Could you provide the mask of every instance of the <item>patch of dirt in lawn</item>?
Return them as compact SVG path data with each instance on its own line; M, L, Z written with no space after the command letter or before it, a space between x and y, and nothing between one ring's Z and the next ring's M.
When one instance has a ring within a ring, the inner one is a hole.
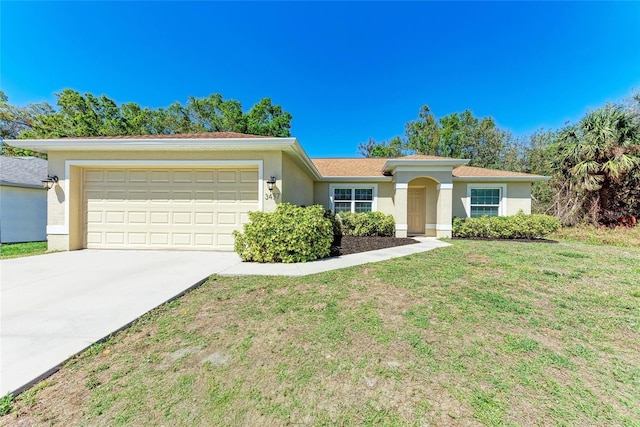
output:
M342 237L341 246L335 246L331 248L331 256L337 256L358 253L387 248L419 243L416 239L409 238L383 237L379 236L368 236L364 237L360 236L348 236L346 235Z

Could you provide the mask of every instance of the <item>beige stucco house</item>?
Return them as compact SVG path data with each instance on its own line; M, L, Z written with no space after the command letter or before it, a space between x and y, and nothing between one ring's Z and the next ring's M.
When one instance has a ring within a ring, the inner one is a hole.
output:
M60 179L48 194L48 218L47 233L50 250L73 250L85 248L114 249L233 250L233 230L241 229L251 211L272 211L281 202L303 205L320 204L335 211L379 211L393 215L396 222L396 236L420 235L450 237L453 216L514 215L519 209L529 214L531 207L531 187L533 182L548 179L542 176L465 166L468 160L419 155L396 158L338 158L310 159L296 138L275 138L221 132L202 134L20 140L11 141L11 145L48 154L49 174Z

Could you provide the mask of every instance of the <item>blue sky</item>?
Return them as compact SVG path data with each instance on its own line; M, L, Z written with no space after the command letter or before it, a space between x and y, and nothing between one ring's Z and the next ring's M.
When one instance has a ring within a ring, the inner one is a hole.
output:
M357 156L357 145L371 137L380 141L403 133L404 122L415 119L420 107L427 103L437 117L469 109L478 117L492 116L501 127L522 136L542 127L555 129L581 117L585 111L628 96L632 90L640 90L640 2L613 3L577 2L212 2L132 2L116 1L16 2L3 0L0 4L0 85L14 105L42 101L55 102L54 92L67 88L151 107L165 107L176 101L184 103L189 95L200 97L213 93L241 101L245 109L266 96L293 114L292 131L312 157Z

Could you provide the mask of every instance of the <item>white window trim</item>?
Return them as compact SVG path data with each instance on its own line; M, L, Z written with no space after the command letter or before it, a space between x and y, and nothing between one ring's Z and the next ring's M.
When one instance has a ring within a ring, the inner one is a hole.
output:
M499 216L507 216L507 184L493 183L475 183L473 184L467 184L467 193L465 201L465 208L467 217L471 219L471 189L500 189L500 195Z
M377 184L365 184L367 183L359 184L356 183L352 184L329 184L329 193L330 207L331 211L335 212L334 205L334 189L351 189L355 192L355 189L372 189L372 212L377 211L377 191L378 187ZM355 204L353 200L351 201L352 207L352 212L354 212Z

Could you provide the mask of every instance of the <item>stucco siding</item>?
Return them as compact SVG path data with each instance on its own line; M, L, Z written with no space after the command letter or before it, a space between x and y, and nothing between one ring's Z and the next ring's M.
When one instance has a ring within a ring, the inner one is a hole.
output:
M47 207L46 202L47 198L46 191L42 189L19 187L0 185L0 239L1 243L12 243L38 241L46 241L46 236Z
M318 204L322 205L329 210L330 205L329 192L329 182L320 182L316 181L314 184L314 204Z
M422 171L411 171L397 170L395 177L395 181L399 183L409 183L413 180L421 178L429 178L435 181L440 184L452 182L452 175L450 170L444 171L434 171L426 169Z
M527 214L531 213L531 188L532 184L529 182L513 182L509 183L501 182L484 182L480 183L464 181L455 181L453 188L453 216L464 218L468 217L468 186L481 185L489 188L493 184L497 186L502 186L506 185L506 198L505 215L514 215L520 210Z
M365 182L367 183L360 183L364 186L375 184L377 187L377 205L376 210L386 214L394 214L394 183L390 182ZM324 205L328 210L330 207L330 185L339 185L341 184L353 186L358 186L358 183L348 182L314 182L314 203Z
M282 188L283 163L283 155L281 151L265 151L261 152L243 151L217 151L213 152L201 151L166 152L159 150L151 152L147 151L141 152L104 152L100 151L74 152L49 152L49 174L59 176L59 182L48 194L48 221L47 230L50 250L69 250L81 248L83 239L82 220L82 170L89 164L93 167L118 168L133 163L137 166L159 168L165 167L161 162L172 164L183 162L180 167L189 167L189 162L218 161L227 161L229 165L253 162L260 162L262 170L263 187L258 195L263 201L263 211L274 211L279 200L269 197L270 193L265 183L269 176L279 177L275 188Z
M306 173L287 155L283 153L282 158L282 202L287 202L296 205L310 205L314 203L314 183L312 178Z
M394 200L394 183L390 182L385 182L381 183L378 183L378 197L377 210L383 213L393 215L395 207Z
M453 183L452 202L452 211L453 217L465 218L468 216L466 211L465 206L467 195L467 182L456 181Z
M528 182L523 182L519 183L509 183L507 187L507 215L515 215L520 209L526 214L531 214L531 192L532 184Z

